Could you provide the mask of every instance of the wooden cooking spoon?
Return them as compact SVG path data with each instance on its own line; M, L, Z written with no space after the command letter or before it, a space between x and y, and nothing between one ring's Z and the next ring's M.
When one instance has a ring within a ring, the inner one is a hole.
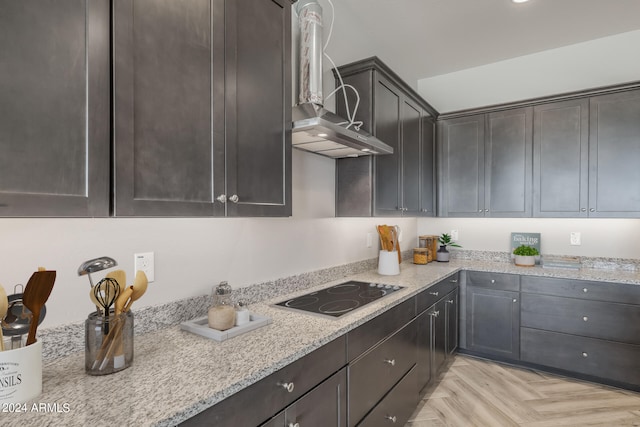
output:
M22 298L23 306L29 309L32 315L26 346L36 342L36 333L41 310L49 297L55 282L56 276L56 271L38 271L33 273L26 286Z
M127 303L123 310L124 311L128 311L130 308L133 302L140 298L146 291L148 286L148 280L146 275L142 270L138 270L135 277L134 282L132 286L133 288L133 292L130 299Z
M0 323L4 319L7 313L9 304L8 303L8 298L5 289L0 284ZM4 339L1 324L0 327L0 351L5 351L4 344Z
M120 288L120 294L124 291L127 286L126 285L126 273L125 271L120 269L121 270L115 270L107 273L105 277L110 278L116 280Z

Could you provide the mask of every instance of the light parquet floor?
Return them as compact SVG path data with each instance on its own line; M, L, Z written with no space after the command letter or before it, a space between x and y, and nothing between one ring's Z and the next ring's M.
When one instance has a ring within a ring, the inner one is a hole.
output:
M514 367L457 354L448 369L429 389L405 427L449 426L456 427L494 427L511 426L534 427L581 426L640 426L640 393L626 391L522 368Z

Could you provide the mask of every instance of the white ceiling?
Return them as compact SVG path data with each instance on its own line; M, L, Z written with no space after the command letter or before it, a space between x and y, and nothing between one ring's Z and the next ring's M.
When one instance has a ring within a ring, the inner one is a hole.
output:
M415 85L418 80L546 50L640 29L640 0L532 0L527 3L515 4L508 0L333 0L336 8L336 21L347 19L360 22L353 22L357 27L370 29L364 36L377 56L387 63L411 85ZM325 11L326 20L331 12Z

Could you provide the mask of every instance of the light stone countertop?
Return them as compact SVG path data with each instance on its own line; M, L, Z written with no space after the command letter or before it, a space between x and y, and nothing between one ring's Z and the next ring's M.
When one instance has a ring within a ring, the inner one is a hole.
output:
M449 263L432 263L419 267L408 261L403 262L399 276L382 276L373 271L353 275L292 293L291 297L303 294L351 279L404 286L405 288L338 319L331 319L284 309L271 305L285 299L281 296L250 305L250 310L273 319L271 324L226 341L218 342L181 330L177 325L157 331L135 336L134 365L120 372L104 376L87 376L84 370L84 352L78 352L53 360L46 361L43 367L43 392L36 400L27 404L27 413L3 413L0 418L4 426L171 426L181 422L300 358L414 295L460 269L626 283L640 285L640 274L634 272L590 269L572 270L517 267L510 263L467 260L454 260ZM48 410L41 412L32 411L32 403L49 405Z

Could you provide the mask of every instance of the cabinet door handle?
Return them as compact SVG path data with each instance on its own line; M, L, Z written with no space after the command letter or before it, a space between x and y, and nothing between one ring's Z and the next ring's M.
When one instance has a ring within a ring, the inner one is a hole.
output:
M595 208L590 208L589 212L590 211L591 212L595 212Z
M454 300L447 300L446 302L449 304L453 304L454 302Z
M582 356L583 358L587 358L588 357L588 353L586 352L582 352Z
M456 279L452 279L448 281L451 283L458 283L458 280Z
M384 359L384 361L383 362L392 366L395 366L395 359Z
M437 291L435 292L429 292L430 295L437 296L439 295L439 292Z
M588 321L588 317L587 316L583 316L583 321L586 322Z
M583 212L586 212L586 208L581 208L582 213Z
M238 203L239 199L239 197L235 194L231 196L230 195L229 200L234 203Z
M283 382L285 383L280 382L276 384L281 387L290 393L293 392L294 388L294 383L292 382Z
M397 419L396 416L393 416L387 415L386 414L385 419L391 421L392 423L396 423Z
M227 198L225 194L222 194L216 198L216 200L224 204L227 200Z
M300 427L300 425L297 421L296 423L290 423L289 422L288 427Z
M493 284L495 284L495 279L491 279L490 283L491 282Z
M515 298L511 301L514 303L518 302L517 301L517 299Z
M434 317L438 317L439 315L439 311L435 311L430 313L429 312L429 316Z
M479 211L477 212L482 213L483 211L483 209L479 209Z
M588 291L588 289L587 288L583 288L583 293L587 293Z
M489 212L489 209L485 209L485 212Z

